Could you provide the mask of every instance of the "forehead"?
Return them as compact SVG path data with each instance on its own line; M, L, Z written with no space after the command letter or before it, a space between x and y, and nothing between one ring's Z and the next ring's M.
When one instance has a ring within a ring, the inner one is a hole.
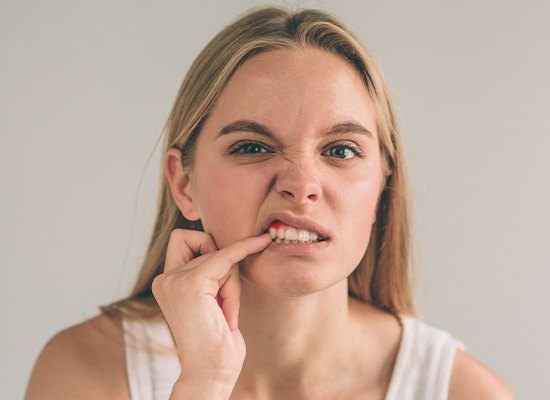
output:
M358 122L376 135L376 126L373 108L369 95L360 75L351 64L340 56L317 49L300 50L296 49L284 49L260 53L247 60L233 75L221 94L207 123L218 128L236 119L249 119L261 122L277 132L293 134L297 131L314 134L340 121L353 120Z

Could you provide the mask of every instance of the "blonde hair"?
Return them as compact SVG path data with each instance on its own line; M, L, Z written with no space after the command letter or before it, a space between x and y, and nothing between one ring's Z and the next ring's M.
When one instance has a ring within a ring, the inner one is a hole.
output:
M279 6L252 7L215 36L200 53L191 66L182 83L163 131L165 152L174 146L182 150L182 165L189 170L194 168L196 140L217 99L233 74L245 60L261 52L286 48L304 49L317 48L341 56L355 68L363 79L374 106L379 137L379 148L386 180L379 202L376 221L373 227L367 250L358 266L348 278L349 295L389 312L416 315L411 280L410 197L400 136L391 99L383 75L357 37L333 15L319 9L299 9L295 11ZM163 271L169 237L173 229L180 228L204 231L201 222L187 220L181 213L174 201L165 175L161 171L161 183L153 232L138 277L129 296L110 304L98 307L105 315L134 319L162 317L162 313L151 291L152 280Z

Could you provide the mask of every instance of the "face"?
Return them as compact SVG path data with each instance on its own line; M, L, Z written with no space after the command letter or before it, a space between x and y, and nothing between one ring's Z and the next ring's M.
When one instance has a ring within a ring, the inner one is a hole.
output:
M377 205L385 179L383 175L373 106L360 76L344 59L321 50L284 50L260 53L247 60L233 75L203 127L196 144L196 167L189 175L189 184L185 186L186 196L174 196L183 214L189 220L200 218L205 230L213 236L219 248L260 233L269 213L283 211L312 219L332 232L329 244L321 253L305 256L290 256L264 250L239 262L241 278L253 282L268 291L283 296L296 296L321 290L337 283L352 273L365 253L375 218ZM268 129L274 137L243 130L218 135L222 128L237 120L253 121ZM351 121L367 129L371 134L343 131L329 135L322 134L336 124ZM174 193L177 181L173 179L171 185ZM179 153L177 148L169 151Z

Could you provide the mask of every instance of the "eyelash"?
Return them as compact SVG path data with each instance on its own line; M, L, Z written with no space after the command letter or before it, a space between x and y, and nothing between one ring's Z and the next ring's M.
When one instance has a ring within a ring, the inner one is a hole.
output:
M339 144L331 147L328 150L335 148L341 147L349 149L355 154L355 157L349 158L348 159L336 157L339 161L347 161L354 162L357 157L364 158L363 152L355 144L348 143L347 145ZM241 143L234 146L229 150L229 154L234 154L238 152L246 146L249 145L257 145L266 149L268 148L262 144L258 142L251 141L247 141ZM250 156L262 154L267 154L265 153L241 153L241 155L246 156Z

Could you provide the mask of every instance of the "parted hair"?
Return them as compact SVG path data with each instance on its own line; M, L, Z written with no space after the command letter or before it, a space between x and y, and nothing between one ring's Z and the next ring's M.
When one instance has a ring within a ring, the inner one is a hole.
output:
M410 197L405 159L393 105L386 82L381 71L356 35L331 13L317 9L293 9L283 6L263 6L248 9L211 39L193 62L182 82L162 132L164 152L175 146L181 150L183 167L193 171L195 160L197 138L216 101L233 74L246 60L258 53L285 48L305 49L312 48L325 50L348 61L361 76L374 107L385 185L380 196L376 218L365 254L348 278L348 295L395 314L416 315L413 292ZM150 240L136 280L128 296L98 308L107 316L134 319L162 317L162 313L152 293L152 280L163 271L170 233L177 228L203 231L201 220L190 221L183 216L173 199L166 176L161 172L156 214Z

